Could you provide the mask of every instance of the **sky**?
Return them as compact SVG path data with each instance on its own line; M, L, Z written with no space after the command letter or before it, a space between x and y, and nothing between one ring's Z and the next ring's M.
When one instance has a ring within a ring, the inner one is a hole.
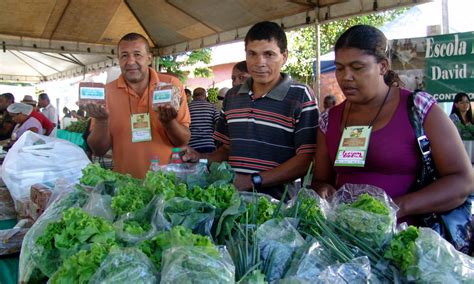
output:
M427 27L434 25L442 25L442 0L436 0L429 3L417 5L413 7L408 11L395 20L381 28L388 39L395 39L406 38L423 37L427 36ZM472 31L474 30L474 22L472 19L472 12L474 9L474 1L470 0L447 0L448 10L447 16L449 25L449 33L454 33Z
M442 25L442 0L436 0L429 3L414 6L405 13L395 20L381 28L389 40L393 39L423 37L427 35L427 26L438 25ZM474 0L447 0L448 8L448 20L450 28L449 32L452 33L474 31L474 23L472 16L474 9ZM216 65L245 60L244 42L237 42L213 47L213 56L211 65ZM329 60L333 59L333 55L328 55L328 58L322 57L322 60Z

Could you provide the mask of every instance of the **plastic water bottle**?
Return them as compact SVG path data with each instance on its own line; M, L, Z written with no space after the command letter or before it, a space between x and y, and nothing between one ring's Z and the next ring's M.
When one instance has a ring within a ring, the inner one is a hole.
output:
M170 157L169 164L183 164L183 161L181 157L181 149L179 148L172 148L172 153Z
M160 168L159 163L159 157L157 156L152 156L151 159L149 170L149 171L153 172L157 172Z

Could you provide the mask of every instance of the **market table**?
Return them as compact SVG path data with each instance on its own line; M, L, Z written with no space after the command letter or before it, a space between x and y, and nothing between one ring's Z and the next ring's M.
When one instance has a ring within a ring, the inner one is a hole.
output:
M0 283L5 284L14 284L18 282L19 255L19 253L11 255L5 256L0 256ZM0 220L0 230L9 229L14 227L17 222L16 218L9 220Z
M72 132L66 130L60 129L58 129L57 132L57 138L60 138L71 142L83 148L85 148L85 142L83 138L82 133L78 133Z

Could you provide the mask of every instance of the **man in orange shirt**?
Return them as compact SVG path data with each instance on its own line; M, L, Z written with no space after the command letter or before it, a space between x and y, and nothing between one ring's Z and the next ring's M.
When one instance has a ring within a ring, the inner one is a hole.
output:
M159 74L149 66L153 60L148 41L141 34L132 33L125 35L118 43L118 53L119 61L122 74L118 79L106 85L106 108L97 104L89 104L85 107L87 112L94 120L92 130L87 142L94 154L99 156L104 155L111 147L114 164L114 171L122 173L128 173L137 178L144 178L150 164L151 157L158 156L161 163L168 163L172 148L187 145L190 138L189 126L190 122L190 116L183 87L178 78L164 74ZM153 107L154 92L164 84L173 84L180 92L180 104L178 109L167 103ZM137 128L138 117L145 117L149 123L149 128Z

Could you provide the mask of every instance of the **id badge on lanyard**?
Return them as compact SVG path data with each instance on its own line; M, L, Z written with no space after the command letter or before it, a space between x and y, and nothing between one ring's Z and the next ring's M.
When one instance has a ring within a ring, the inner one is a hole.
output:
M366 158L372 127L368 126L351 126L345 128L342 134L334 165L337 166L363 167L365 164Z
M152 140L151 130L150 123L150 117L148 113L139 113L137 114L132 114L131 116L131 120L132 142L134 143L150 141Z

